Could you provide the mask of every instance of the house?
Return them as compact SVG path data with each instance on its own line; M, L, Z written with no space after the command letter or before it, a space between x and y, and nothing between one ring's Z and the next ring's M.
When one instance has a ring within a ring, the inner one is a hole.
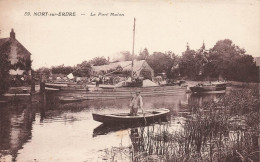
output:
M111 63L107 65L96 66L92 66L92 74L95 76L108 74L112 74L114 73L118 74L123 73L127 76L131 76L132 66L132 61L121 61L117 62ZM136 78L137 77L141 77L150 79L154 77L154 71L145 60L138 60L133 61L133 72Z
M0 54L5 53L8 55L9 60L11 64L11 68L9 71L10 75L13 76L17 76L27 75L27 76L31 75L31 53L16 39L14 30L12 29L10 33L10 37L8 38L0 38Z

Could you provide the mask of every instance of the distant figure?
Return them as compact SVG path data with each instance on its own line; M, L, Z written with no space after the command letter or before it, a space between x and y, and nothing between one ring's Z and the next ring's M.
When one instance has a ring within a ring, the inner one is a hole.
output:
M133 116L137 116L138 109L141 108L142 112L144 112L143 107L143 103L142 98L140 94L140 91L137 91L135 95L133 97L130 102L130 115Z

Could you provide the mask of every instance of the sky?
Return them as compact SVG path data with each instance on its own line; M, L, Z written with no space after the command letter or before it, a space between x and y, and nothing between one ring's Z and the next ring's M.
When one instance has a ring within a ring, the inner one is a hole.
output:
M132 51L134 17L136 18L135 49L135 55L146 47L150 53L171 51L178 55L185 51L187 42L192 50L200 49L204 40L207 49L212 48L218 40L231 39L233 43L246 50L247 53L255 57L260 56L260 0L160 0L162 1L148 0L141 1L135 0L103 0L99 1L87 0L18 0L14 1L6 0L0 0L0 38L4 38L8 37L12 27L16 34L16 39L26 47L31 52L33 63L32 65L34 69L44 66L49 67L63 64L73 66L83 61L102 56L106 57L115 58L122 51ZM71 17L67 16L34 16L34 12L46 12L50 13L69 12L75 12L76 16ZM125 16L110 16L110 13L122 14ZM99 13L108 13L108 16L98 16ZM25 16L25 12L30 12L31 16Z

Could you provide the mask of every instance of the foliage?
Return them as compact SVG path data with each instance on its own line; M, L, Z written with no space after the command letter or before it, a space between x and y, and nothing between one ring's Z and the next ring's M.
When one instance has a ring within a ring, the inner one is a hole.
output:
M88 62L94 66L106 65L110 63L109 62L106 58L102 57L96 57L94 58Z
M179 63L179 68L181 77L182 76L186 76L192 79L194 79L196 74L197 74L196 67L196 56L195 58L196 52L193 50L186 50L182 55L181 59Z
M20 70L24 70L27 71L31 70L32 61L28 58L27 59L25 58L18 58L18 62L14 64L12 64L10 68L16 70L19 68Z
M158 52L154 52L152 55L147 58L147 63L151 66L154 71L155 75L158 75L158 73L163 73L163 72L167 74L168 77L170 77L172 72L173 64L174 66L174 61L169 54Z
M37 73L41 73L47 75L48 77L51 73L51 69L50 69L46 67L42 67L36 70Z
M1 50L0 48L0 95L4 93L8 90L9 86L9 71L11 64L8 58L8 54L3 52L2 48Z
M221 40L217 42L215 46L209 51L208 62L205 66L204 70L205 74L211 77L216 77L221 76L228 80L245 81L257 81L255 76L257 75L257 69L254 62L253 61L253 57L249 55L247 55L245 50L234 44L233 44L231 40L227 39L223 40Z
M92 68L90 63L86 61L81 62L83 63L77 65L76 68L73 73L74 76L83 77L90 77Z
M67 75L74 71L74 68L70 66L64 66L64 63L63 65L55 66L51 67L52 74L63 74Z
M216 43L213 48L208 51L205 50L205 44L200 49L196 51L189 48L184 52L183 52L182 56L179 60L179 67L174 70L179 71L181 76L194 80L199 79L210 79L208 78L216 79L220 79L240 81L247 82L251 81L258 82L258 77L257 68L251 55L248 55L244 49L237 46L229 39L224 39L226 40L221 40Z
M199 106L187 105L190 110L197 108L196 111L192 111L191 117L180 123L183 129L175 130L169 130L169 123L163 123L144 127L132 128L129 134L132 142L130 158L134 161L185 161L189 162L210 161L238 162L253 161L259 161L259 148L258 143L259 131L259 109L260 103L258 97L259 94L255 91L250 89L233 90L218 101L211 101Z
M37 72L43 73L47 75L50 75L50 73L55 74L63 74L67 75L71 73L73 73L74 76L83 77L90 77L92 68L90 63L86 61L84 61L80 64L76 64L78 65L76 67L66 66L62 65L56 66L51 67L51 69L44 67L37 69Z

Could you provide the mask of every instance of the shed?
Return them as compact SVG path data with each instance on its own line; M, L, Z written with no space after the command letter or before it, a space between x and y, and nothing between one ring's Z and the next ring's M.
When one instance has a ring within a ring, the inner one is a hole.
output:
M117 62L111 63L107 65L96 66L92 66L92 69L93 75L98 75L103 74L113 73L113 71L122 71L122 72L126 71L131 72L132 68L132 61L119 61L121 62ZM154 71L145 60L136 60L134 61L133 62L133 71L135 75L135 76L140 77L148 78L150 79L154 77ZM145 75L149 75L150 76L145 76Z

